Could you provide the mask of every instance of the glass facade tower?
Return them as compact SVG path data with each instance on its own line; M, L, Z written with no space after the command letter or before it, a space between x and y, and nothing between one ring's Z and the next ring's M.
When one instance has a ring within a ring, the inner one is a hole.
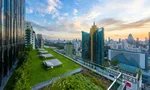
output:
M85 60L90 60L90 34L82 31L82 58Z
M3 85L3 82L5 78L7 78L8 75L9 77L9 73L17 59L18 53L19 52L23 50L24 50L24 27L25 19L24 21L25 11L25 0L0 0L0 86Z
M99 29L94 33L93 38L93 59L94 63L96 63L102 65L103 64L104 56L104 31L103 33L104 28L101 28Z
M82 57L84 60L88 60L97 64L98 64L102 65L104 60L104 28L99 28L94 24L96 23L94 23L90 30L90 34L82 31Z

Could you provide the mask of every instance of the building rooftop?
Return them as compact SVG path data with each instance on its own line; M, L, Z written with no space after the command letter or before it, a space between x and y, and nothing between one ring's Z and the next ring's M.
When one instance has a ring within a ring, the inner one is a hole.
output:
M150 70L147 71L143 70L142 69L142 74L145 75L150 76Z
M138 68L128 65L120 63L118 66L120 67L118 68L131 72L136 73L138 70Z

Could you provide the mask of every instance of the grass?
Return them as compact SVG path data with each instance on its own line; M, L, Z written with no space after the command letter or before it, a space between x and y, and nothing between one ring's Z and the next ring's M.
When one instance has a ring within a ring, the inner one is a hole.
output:
M30 82L32 86L34 85L42 82L53 78L54 77L58 76L71 71L75 69L79 68L81 67L77 64L68 59L61 55L55 52L51 49L50 48L46 48L46 50L56 58L62 62L63 64L62 66L47 70L45 69L42 62L44 61L38 57L40 56L38 55L36 50L34 50L30 52L31 60L31 77Z

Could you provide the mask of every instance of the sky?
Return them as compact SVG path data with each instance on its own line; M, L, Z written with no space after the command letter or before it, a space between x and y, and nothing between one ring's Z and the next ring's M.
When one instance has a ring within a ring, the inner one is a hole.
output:
M132 34L135 39L138 38L144 40L146 36L148 39L148 32L150 32L150 0L26 0L26 21L32 22L33 29L34 29L36 33L38 33L42 34L44 38L49 39L81 39L82 36L81 31L89 32L91 27L94 21L99 28L104 27L105 40L109 37L117 40L120 38L125 39L123 38L127 38L129 34Z

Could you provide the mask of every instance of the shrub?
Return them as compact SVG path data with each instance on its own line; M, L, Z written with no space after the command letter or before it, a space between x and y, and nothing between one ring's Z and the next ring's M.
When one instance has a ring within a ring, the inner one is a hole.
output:
M24 52L19 52L18 58L19 58L17 69L14 71L10 79L5 88L5 90L31 90L31 87L29 82L30 76L30 65L29 67L30 59L29 61L30 57L28 57L28 53L30 52L26 51Z
M89 78L87 78L80 74L75 74L77 75L73 75L68 77L64 77L60 79L53 83L50 89L51 90L103 90L101 89L103 88L99 87L90 81Z
M114 67L115 66L119 64L119 61L117 60L112 60L111 63Z

